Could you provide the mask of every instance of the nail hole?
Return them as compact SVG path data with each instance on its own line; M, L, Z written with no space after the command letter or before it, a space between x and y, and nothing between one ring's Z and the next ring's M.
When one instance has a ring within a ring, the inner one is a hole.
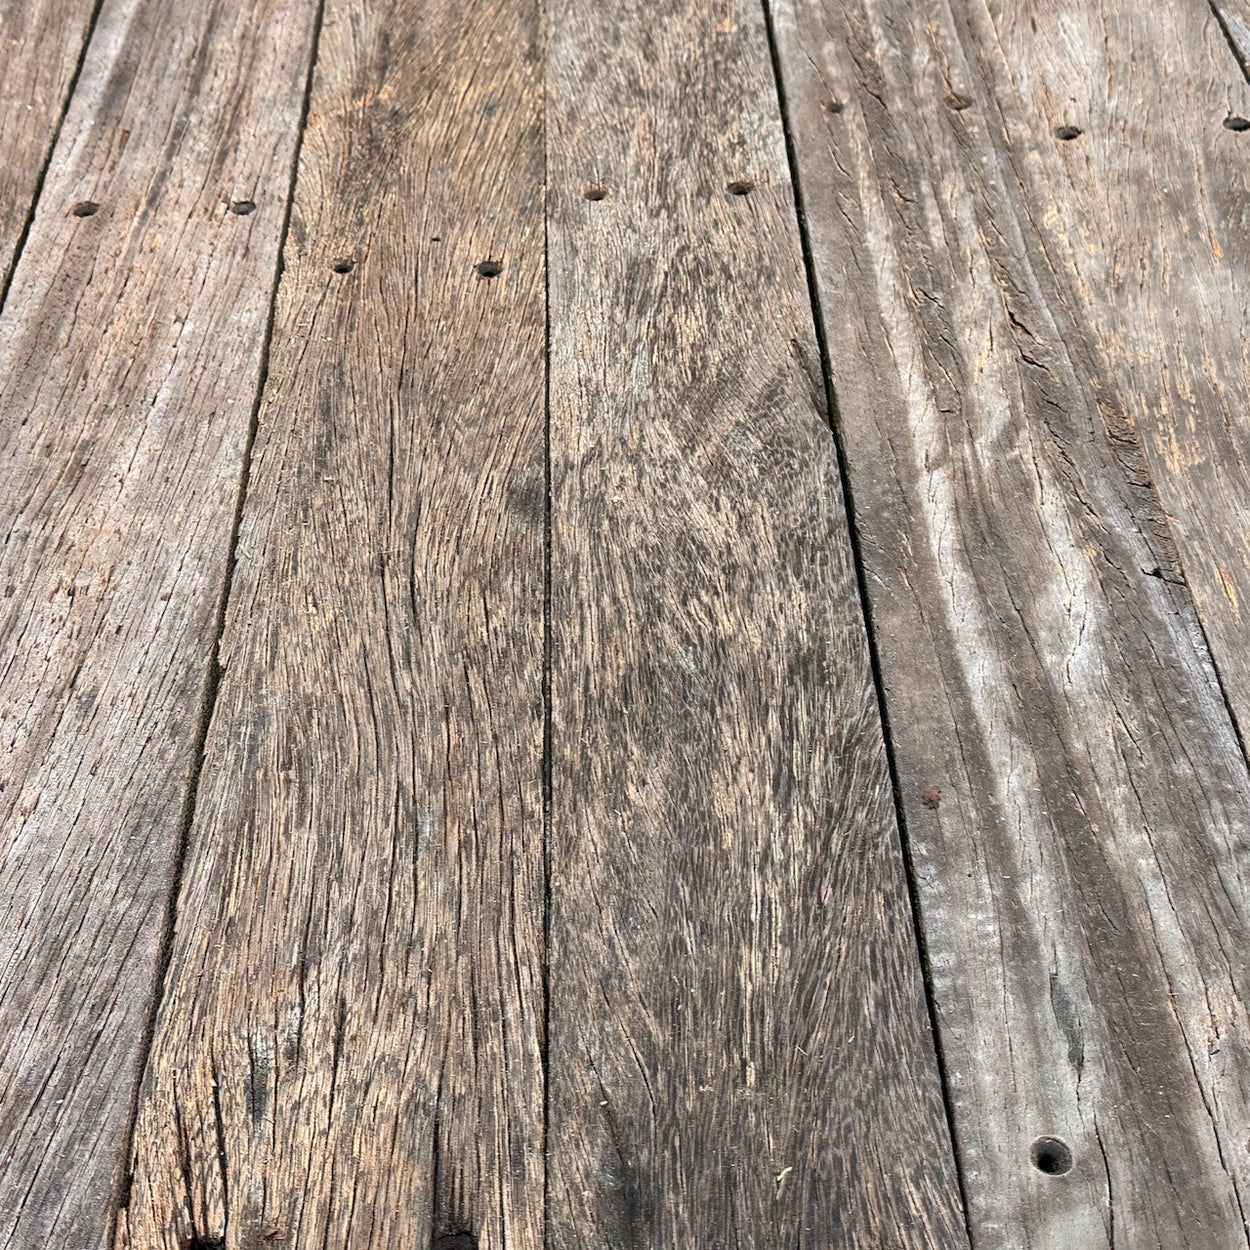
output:
M478 274L482 277L487 279L491 279L499 275L502 271L502 263L497 261L489 260L480 263L475 267Z
M1236 132L1242 132L1250 130L1250 121L1243 117L1235 115L1230 115L1224 119L1223 124L1224 128Z
M209 1239L197 1237L193 1237L189 1243L188 1250L222 1250L226 1243L224 1239Z
M1031 1148L1031 1156L1033 1164L1038 1170L1047 1175L1058 1176L1064 1175L1071 1171L1074 1163L1072 1151L1065 1141L1059 1138L1051 1136L1043 1136L1034 1141Z
M971 98L959 92L952 91L945 98L945 102L951 109L959 111L964 110L972 106L973 102Z
M332 266L333 273L342 274L346 274L351 272L354 267L354 261L349 258L342 258L334 262Z
M830 99L824 102L824 109L831 114L841 114L845 107L844 103L836 99Z
M432 1250L477 1250L476 1238L472 1234L466 1233L441 1235L433 1241Z
M94 215L98 210L99 206L97 203L89 201L83 201L74 205L71 211L72 215L76 217L83 218Z
M242 216L251 214L256 208L256 204L250 200L240 200L232 203L230 209L233 214Z
M441 236L431 236L431 241L436 243L442 241Z
M733 181L728 184L727 190L732 194L736 196L744 196L750 193L754 188L754 183L750 180L743 179Z
M1054 133L1057 138L1064 141L1076 140L1083 132L1079 127L1068 125L1055 128Z
M606 188L599 186L589 186L584 193L584 199L596 202L604 200L608 194Z

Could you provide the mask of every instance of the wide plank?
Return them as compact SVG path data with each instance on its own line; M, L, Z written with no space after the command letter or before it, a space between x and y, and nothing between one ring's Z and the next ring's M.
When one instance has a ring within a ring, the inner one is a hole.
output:
M257 392L312 44L315 4L265 0L242 8L214 0L106 0L0 320L0 902L0 1245L85 1248L104 1244L121 1163L193 780L250 420Z
M1011 140L1033 151L1020 173L1049 255L1066 277L1064 297L1095 335L1107 369L1137 430L1221 679L1245 743L1250 727L1250 381L1250 247L1246 240L1250 219L1250 86L1245 75L1245 0L1222 0L1216 12L1194 0L1125 7L1111 0L1090 3L1074 14L1053 0L1054 12L1018 0L977 16L978 37L1001 49L992 73ZM1057 143L1064 126L1080 133Z
M327 7L276 312L274 339L221 651L223 672L179 899L173 953L134 1137L132 1184L120 1242L140 1250L222 1247L537 1250L543 1245L543 836L544 352L542 68L538 0L392 1Z
M1243 1247L1250 1162L1250 1038L1247 1033L1250 777L1207 652L1138 431L1143 408L1076 292L1108 258L1074 242L1123 217L1103 206L1055 210L1056 184L1093 160L1052 128L1094 123L1070 102L1079 75L1081 98L1147 88L1104 72L1102 34L1069 8L1028 19L1024 4L993 5L1018 27L1009 42L984 3L776 0L777 40L891 727L930 960L975 1247ZM1159 186L1135 188L1144 212L1118 256L1143 253L1172 238L1154 193L1199 176L1200 147ZM1160 334L1167 310L1156 289L1120 304L1120 327L1149 311ZM1138 66L1160 53L1160 29L1143 16L1131 47ZM1061 80L1038 50L1065 45L1073 73ZM1032 113L1013 92L1022 81L1034 92ZM1149 149L1163 115L1133 141ZM1074 241L1057 249L1047 222ZM1203 296L1186 287L1191 311Z
M549 7L548 110L552 526L552 749L548 1204L550 1247L955 1247L966 1242L854 569L762 11L748 0L557 3Z
M96 6L94 0L0 0L0 156L0 301L9 284L17 248L28 224L86 47Z

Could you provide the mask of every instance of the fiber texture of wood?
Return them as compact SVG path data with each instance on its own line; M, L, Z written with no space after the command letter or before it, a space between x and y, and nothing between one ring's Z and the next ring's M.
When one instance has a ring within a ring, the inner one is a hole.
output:
M552 736L549 1244L554 1247L954 1247L965 1242L852 560L762 13L751 3L558 3L550 8L548 109L552 524Z
M0 76L0 295L7 287L18 243L26 228L87 39L95 0L0 0L0 56L4 68Z
M538 8L532 0L413 4L327 6L276 313L274 343L221 647L222 677L180 895L171 966L141 1100L122 1246L153 1247L430 1247L540 1248L543 1216L543 844L544 352L542 70Z
M1215 90L1209 62L1170 76L1151 57L1165 55L1180 5L1070 7L1008 5L780 0L775 11L781 62L908 827L915 863L975 1247L1244 1247L1243 1205L1250 1182L1250 1051L1246 1024L1250 783L1150 479L1137 428L1158 430L1168 398L1192 382L1212 403L1174 403L1221 447L1236 437L1211 404L1232 401L1197 355L1173 371L1194 324L1175 316L1181 302L1197 317L1225 300L1205 222L1159 220L1160 208L1191 196L1236 137L1218 124L1233 88ZM1169 83L1197 93L1191 112L1214 130L1185 151L1158 132L1179 125ZM1241 366L1224 329L1211 331L1217 371ZM1220 502L1188 496L1189 515L1219 516ZM1131 133L1104 134L1110 115L1133 119ZM1094 165L1109 199L1088 193ZM1148 189L1149 153L1164 154ZM1111 352L1113 326L1132 344ZM1099 132L1063 138L1062 125ZM1179 499L1177 476L1159 493ZM1204 13L1189 6L1198 38Z
M242 11L221 3L110 0L103 8L0 322L0 649L3 665L0 722L0 1246L97 1247L104 1241L126 1134L193 773L249 422L256 394L311 45L311 8L264 0ZM257 210L242 216L229 207L246 198Z
M1246 740L1250 724L1250 425L1246 416L1250 379L1250 249L1246 241L1250 215L1250 87L1243 72L1246 5L1220 0L1231 43L1210 10L1189 0L1125 6L1114 0L1038 7L1015 0L981 21L979 37L1000 49L987 79L1012 142L1035 149L1020 174L1049 255L1066 276L1064 296L1076 317L1093 331L1124 411L1137 432L1231 706ZM1081 131L1076 139L1055 143L1052 133L1065 126Z

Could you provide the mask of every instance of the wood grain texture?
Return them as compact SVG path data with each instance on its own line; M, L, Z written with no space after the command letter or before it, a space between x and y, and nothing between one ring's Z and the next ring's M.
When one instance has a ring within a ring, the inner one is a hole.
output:
M1210 0L1210 6L1222 28L1232 53L1246 76L1250 79L1250 4L1245 0Z
M552 772L549 1120L549 1244L553 1247L955 1247L965 1242L839 482L762 13L748 2L583 5L561 0L550 8L548 106L552 527Z
M1094 127L1085 106L1099 89L1125 93L1126 60L1105 66L1103 34L1072 9L1044 6L1032 35L1023 5L1002 4L1019 26L1010 44L984 3L778 0L775 23L895 750L914 856L975 1247L1244 1247L1250 1113L1250 1039L1246 1034L1250 783L1136 433L1144 403L1107 352L1106 326L1181 327L1142 256L1167 253L1174 228L1143 182L1135 186L1141 209L1058 206L1056 183L1081 178L1094 158L1051 132L1062 123ZM1110 260L1089 241L1096 216L1121 230L1118 287L1146 284L1091 328L1091 297ZM1070 105L1078 73L1061 82L1038 50L1065 42L1072 65L1083 55L1081 108ZM1138 66L1160 51L1160 31L1144 16L1131 46ZM1177 157L1162 187L1193 186L1208 152L1195 146L1184 172ZM1177 80L1132 73L1134 100ZM1140 108L1134 148L1150 149L1164 116L1144 127ZM1185 285L1188 314L1205 307L1202 287ZM1013 92L1021 81L1035 93L1032 113ZM1070 232L1073 247L1058 247L1050 229Z
M132 1247L430 1247L433 1238L472 1233L480 1250L539 1250L542 1240L544 370L541 60L537 5L530 0L413 4L331 4L326 11L277 309L274 340L221 652L224 669L188 851L170 970L138 1116L130 1198L119 1241Z
M18 243L26 227L51 150L64 115L67 99L88 38L95 0L0 0L0 172L0 293L7 287Z
M1029 153L1019 172L1048 254L1065 275L1065 297L1077 318L1092 329L1111 379L1139 436L1218 670L1245 741L1250 725L1250 426L1245 414L1250 391L1250 248L1245 239L1250 220L1250 130L1228 129L1250 121L1250 88L1236 42L1248 15L1244 2L1221 1L1232 43L1208 7L1185 0L1128 7L1104 0L1071 10L1061 3L1039 9L1021 2L973 11L979 39L997 52L986 70L1012 144ZM1079 139L1056 143L1052 132L1065 125L1080 129ZM1184 90L1180 108L1168 83Z
M106 1236L114 1179L121 1163L195 757L251 411L254 405L311 47L312 7L265 0L243 13L224 3L117 0L104 6L0 323L0 876L0 1246L96 1247ZM233 215L227 206L244 197L258 205L251 215ZM99 206L89 217L70 211L87 200Z

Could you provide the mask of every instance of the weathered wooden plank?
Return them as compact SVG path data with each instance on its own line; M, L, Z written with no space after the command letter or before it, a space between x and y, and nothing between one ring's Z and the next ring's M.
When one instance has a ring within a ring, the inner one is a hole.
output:
M0 56L4 68L0 75L0 295L6 290L19 240L27 226L47 162L58 131L89 34L95 0L0 0Z
M1250 262L1247 163L1250 153L1250 89L1236 41L1247 30L1245 0L1220 4L1232 45L1208 7L1196 0L1127 7L1105 0L1071 13L1057 2L1053 12L1016 2L978 20L985 38L1002 48L995 81L1011 140L1036 150L1020 171L1049 252L1067 277L1067 296L1078 316L1093 328L1110 374L1137 430L1227 694L1245 740L1250 728L1250 430L1245 416L1250 389ZM1081 131L1076 139L1055 143L1054 132L1065 125Z
M1210 6L1222 28L1231 50L1244 74L1250 79L1250 4L1245 0L1210 0Z
M553 629L549 1097L549 1244L554 1247L955 1246L965 1242L840 488L762 13L749 2L584 5L563 0L552 8L548 75Z
M1123 80L1075 11L1039 13L1031 36L1023 5L995 5L1021 23L1009 41L982 3L778 0L778 43L905 806L976 1247L1244 1247L1250 1057L1246 1027L1250 782L1137 440L1142 393L1127 387L1088 318L1090 293L1112 258L1091 256L1088 215L1052 207L1059 182L1086 177L1082 148L1051 133L1060 124L1092 125L1085 105L1109 84L1133 100L1176 79ZM1136 187L1142 207L1115 255L1126 285L1144 272L1126 259L1160 245L1158 194L1183 175L1175 166L1158 188ZM1081 109L1037 49L1063 41L1081 68ZM1165 305L1155 293L1127 301L1121 320L1149 311L1160 334ZM1138 64L1151 62L1159 29L1143 26L1131 48ZM1029 113L1011 85L1024 80L1048 107ZM1104 143L1108 179L1135 160ZM1106 222L1125 222L1122 202L1098 209ZM1205 296L1193 286L1178 294L1192 313ZM1059 248L1046 222L1071 234L1073 248ZM1156 142L1140 116L1134 145Z
M194 765L252 408L255 402L311 50L314 5L263 0L244 9L217 2L114 1L104 6L0 323L0 751L0 1246L91 1246L103 1243L124 1146ZM230 211L245 200L255 212Z
M122 1235L134 1247L421 1247L540 1248L542 1241L544 366L541 56L536 0L390 3L327 8L276 314L275 337L221 652L224 670L188 852L169 977L136 1127L133 1182Z

